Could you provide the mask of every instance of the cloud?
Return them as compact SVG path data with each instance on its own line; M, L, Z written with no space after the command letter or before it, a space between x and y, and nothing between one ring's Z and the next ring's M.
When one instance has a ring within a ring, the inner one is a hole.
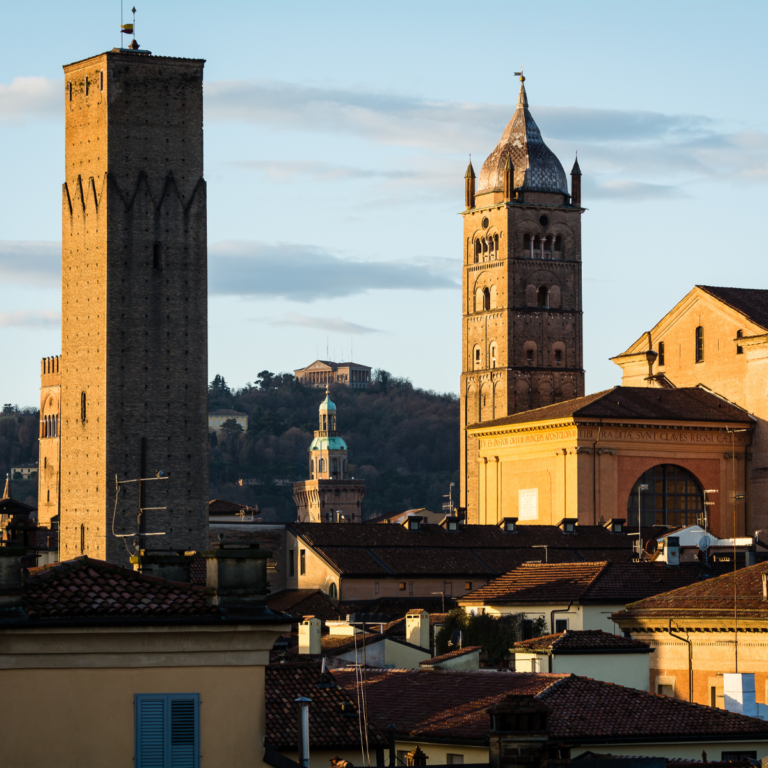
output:
M0 282L6 284L29 284L42 287L59 287L61 272L61 243L41 241L0 241Z
M588 183L584 185L584 195L590 199L614 199L624 201L657 200L682 198L691 197L688 193L676 186L655 184L624 180L609 180L602 183Z
M272 327L290 326L310 328L343 335L363 335L381 333L379 329L372 328L344 320L339 317L322 318L303 315L295 312L290 312L285 314L279 319L253 318L257 322L268 322Z
M64 113L63 106L63 81L40 77L27 76L14 78L10 85L0 84L0 124L9 123L22 123L31 118L62 118Z
M209 252L209 289L212 295L261 296L307 302L330 298L339 298L367 292L371 290L421 290L454 289L458 287L446 272L444 260L424 260L420 262L370 261L342 258L316 246L284 243L245 242L225 241L211 245Z
M414 172L365 169L339 165L334 165L309 160L305 161L233 161L228 164L247 170L253 170L263 173L270 181L291 183L301 176L309 178L314 181L369 180L383 179L388 180L412 179L419 175Z
M60 313L53 311L41 311L37 312L25 311L9 311L7 312L0 312L0 328L18 327L37 328L59 327L61 323L61 317Z

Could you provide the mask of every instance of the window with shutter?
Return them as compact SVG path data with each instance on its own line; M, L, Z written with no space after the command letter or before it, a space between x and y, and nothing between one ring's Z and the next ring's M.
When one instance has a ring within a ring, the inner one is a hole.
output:
M135 765L139 768L199 768L200 745L199 740L199 694L135 694Z

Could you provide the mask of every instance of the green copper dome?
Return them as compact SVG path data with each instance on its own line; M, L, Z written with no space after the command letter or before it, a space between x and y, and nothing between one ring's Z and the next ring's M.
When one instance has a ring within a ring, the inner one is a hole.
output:
M334 451L341 450L345 451L348 450L345 441L340 437L315 437L312 442L309 448L309 451L321 450Z

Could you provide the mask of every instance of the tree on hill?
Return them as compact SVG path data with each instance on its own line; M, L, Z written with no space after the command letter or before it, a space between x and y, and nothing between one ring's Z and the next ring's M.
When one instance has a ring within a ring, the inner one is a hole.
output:
M366 391L331 384L330 391L339 413L338 427L350 449L349 476L366 480L366 496L362 505L367 517L421 506L438 510L451 481L458 484L459 454L459 402L454 394L439 394L414 387L408 379L396 377L383 370L376 370ZM290 483L308 477L308 448L318 424L318 408L324 396L322 389L303 386L290 374L275 374L265 370L257 374L257 381L238 390L229 388L222 376L216 376L209 387L209 410L228 408L249 414L248 431L239 434L222 431L210 441L210 472L211 498L225 498L242 503L258 503L262 510L287 521L293 519L295 510ZM255 480L259 485L235 485L240 477ZM288 483L277 487L275 481Z

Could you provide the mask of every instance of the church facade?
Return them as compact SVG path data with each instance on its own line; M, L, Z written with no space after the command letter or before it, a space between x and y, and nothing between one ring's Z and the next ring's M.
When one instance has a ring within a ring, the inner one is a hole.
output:
M571 191L560 161L545 144L529 110L525 86L521 83L517 108L500 141L484 163L478 180L471 163L466 172L463 253L461 415L461 502L469 523L479 523L478 441L470 429L472 425L583 396L584 390L582 327L581 221L581 172L576 162L571 173Z
M40 471L41 515L50 519L58 512L62 561L82 554L126 565L133 546L149 547L148 532L163 534L151 540L153 548L202 549L207 545L208 466L207 461L207 251L206 190L203 171L202 86L204 61L151 55L147 50L115 50L65 66L65 177L62 204L62 349L53 369L43 361L41 428L41 447L41 460L57 458L55 472ZM159 475L169 479L140 483L116 483ZM47 417L57 415L55 431Z

